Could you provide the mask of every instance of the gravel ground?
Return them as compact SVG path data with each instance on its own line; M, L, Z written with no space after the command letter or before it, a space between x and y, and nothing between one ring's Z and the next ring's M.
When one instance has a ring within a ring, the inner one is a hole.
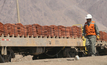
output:
M1 63L0 65L36 65L34 64L39 65L107 65L107 56L102 56L88 57L82 57L78 60L76 60L73 58L59 58L55 59L57 58L53 59L46 59L36 60L32 60L32 56L26 56L24 57L20 55L17 55L16 58L12 59L12 62L10 63Z

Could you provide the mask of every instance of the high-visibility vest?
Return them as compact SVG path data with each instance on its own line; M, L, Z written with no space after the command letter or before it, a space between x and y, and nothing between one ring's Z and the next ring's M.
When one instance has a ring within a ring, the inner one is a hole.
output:
M85 28L86 36L91 35L96 35L95 26L94 27L95 21L92 21L90 25L88 27L88 23L86 22L85 24Z

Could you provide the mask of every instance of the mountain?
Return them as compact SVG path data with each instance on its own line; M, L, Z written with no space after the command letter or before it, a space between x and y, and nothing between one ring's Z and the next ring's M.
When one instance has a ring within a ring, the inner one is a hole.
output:
M19 0L20 16L20 20L23 25L31 24L35 24L36 23L42 25L58 25L71 26L75 24L80 24L84 25L85 21L85 16L89 13L93 15L93 20L96 21L97 24L100 30L106 30L106 26L107 22L106 24L107 19L106 18L107 14L106 16L107 11L105 10L107 10L106 6L107 1L105 0L89 0L91 1L87 0ZM3 23L18 23L17 18L17 17L16 0L0 0L0 21Z

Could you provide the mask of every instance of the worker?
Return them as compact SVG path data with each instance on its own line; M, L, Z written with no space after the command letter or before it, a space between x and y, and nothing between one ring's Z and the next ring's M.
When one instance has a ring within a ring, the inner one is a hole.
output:
M92 15L91 14L87 14L86 19L87 22L85 24L83 30L83 34L82 38L84 41L86 37L86 47L88 51L88 55L93 56L95 56L96 52L96 46L95 48L96 40L96 36L98 40L100 38L99 35L99 30L95 22L96 21L92 21Z

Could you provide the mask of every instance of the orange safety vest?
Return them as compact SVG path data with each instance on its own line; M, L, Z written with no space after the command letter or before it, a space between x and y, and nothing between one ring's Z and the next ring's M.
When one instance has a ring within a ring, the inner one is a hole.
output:
M95 26L94 28L95 21L92 21L90 25L88 27L88 23L86 21L85 26L85 28L86 36L91 35L96 35Z

